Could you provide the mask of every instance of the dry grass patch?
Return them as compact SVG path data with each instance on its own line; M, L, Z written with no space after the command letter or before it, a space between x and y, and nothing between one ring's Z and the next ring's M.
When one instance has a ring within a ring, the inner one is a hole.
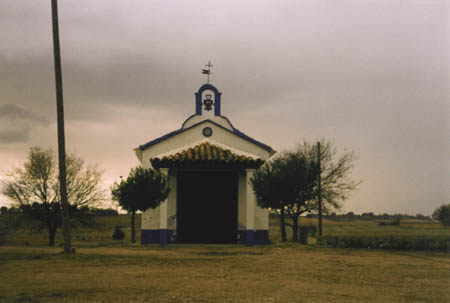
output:
M358 250L338 250L288 244L257 247L206 245L173 245L163 249L156 246L135 246L79 248L76 255L62 256L59 248L33 247L0 247L0 301L13 302L233 302L446 302L448 298L448 276L449 262L447 254L431 253L408 253Z

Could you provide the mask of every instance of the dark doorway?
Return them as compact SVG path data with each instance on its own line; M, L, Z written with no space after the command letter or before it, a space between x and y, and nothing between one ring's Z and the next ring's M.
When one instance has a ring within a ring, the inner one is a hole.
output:
M237 243L237 205L238 177L237 173L229 171L187 171L178 173L177 178L177 242L182 243Z

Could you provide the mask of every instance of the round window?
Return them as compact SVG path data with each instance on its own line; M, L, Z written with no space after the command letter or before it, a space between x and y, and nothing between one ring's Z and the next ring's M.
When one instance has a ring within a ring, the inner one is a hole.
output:
M205 137L209 137L211 136L213 131L212 130L210 127L206 127L204 128L203 128L202 132Z

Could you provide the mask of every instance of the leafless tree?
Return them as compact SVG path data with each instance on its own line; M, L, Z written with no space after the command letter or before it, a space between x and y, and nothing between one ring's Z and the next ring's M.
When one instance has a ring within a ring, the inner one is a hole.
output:
M22 213L29 216L46 225L49 233L49 244L53 246L56 229L62 225L61 210L60 185L59 183L58 168L55 157L55 152L51 149L43 149L39 147L31 147L28 155L28 159L21 168L16 168L12 172L8 173L3 181L2 193L12 201L18 207L22 208ZM104 200L105 194L101 188L102 176L102 172L95 166L85 166L84 161L72 153L66 154L67 184L67 197L69 204L69 211L74 212L85 206L96 206Z

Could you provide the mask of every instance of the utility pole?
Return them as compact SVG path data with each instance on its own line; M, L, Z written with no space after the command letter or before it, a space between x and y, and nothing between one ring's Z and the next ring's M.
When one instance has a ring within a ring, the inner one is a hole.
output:
M321 187L321 161L320 146L320 142L317 142L317 160L319 173L318 176L318 209L319 213L318 217L319 225L319 236L322 236L322 206Z
M60 184L60 193L62 212L62 221L64 245L64 253L68 254L72 253L71 242L71 230L69 214L69 207L67 199L66 176L65 146L64 123L63 94L62 79L59 36L58 15L57 0L51 0L52 16L53 41L55 76L56 91L57 111L57 121L58 143L59 178Z

